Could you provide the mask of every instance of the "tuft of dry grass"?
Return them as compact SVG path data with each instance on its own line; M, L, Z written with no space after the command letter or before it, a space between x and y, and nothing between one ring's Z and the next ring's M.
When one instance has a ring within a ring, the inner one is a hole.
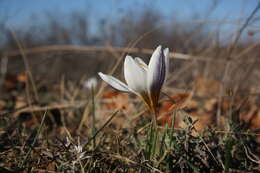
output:
M249 121L245 122L239 118L242 114L245 105L252 106L253 103L244 102L241 108L236 102L227 102L223 109L226 120L223 125L228 126L221 131L214 127L214 123L206 124L204 130L199 130L197 124L201 120L193 117L202 117L205 112L195 110L195 108L201 110L204 108L188 104L195 102L190 100L184 108L174 106L175 102L172 103L173 110L163 110L168 112L167 116L173 117L170 124L161 125L157 131L150 123L151 119L148 112L140 111L146 108L136 98L105 89L95 101L95 109L89 105L87 116L80 131L78 130L78 126L82 119L83 113L87 104L92 102L91 91L84 88L78 88L72 82L64 82L62 96L59 88L58 93L56 85L45 90L37 90L41 99L47 93L50 97L45 100L48 104L44 106L36 104L34 108L29 106L18 110L11 106L7 112L8 104L1 112L1 121L0 152L1 158L0 167L11 172L123 172L220 172L227 171L231 172L259 172L259 159L260 149L256 139L259 134L256 130L249 130ZM16 98L23 98L26 103L25 88L18 90ZM62 98L67 104L50 103L58 98ZM213 113L205 115L214 118L215 106L207 107ZM171 97L178 103L182 95ZM119 99L123 97L126 105L121 105ZM95 111L95 125L92 124L93 111ZM237 120L230 121L229 114ZM128 109L132 103L135 109ZM121 111L112 113L116 108ZM182 120L177 117L185 115ZM183 121L181 127L176 125ZM97 128L93 134L93 127ZM205 98L206 104L210 101ZM17 100L12 104L18 104Z

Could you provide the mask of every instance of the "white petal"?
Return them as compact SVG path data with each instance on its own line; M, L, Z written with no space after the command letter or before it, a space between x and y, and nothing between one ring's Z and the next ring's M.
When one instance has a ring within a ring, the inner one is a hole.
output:
M165 57L165 63L166 69L165 80L167 80L169 69L169 48L165 48L163 52Z
M119 80L115 78L112 76L103 74L103 73L100 72L98 73L101 78L107 83L114 88L121 91L128 92L133 92L128 86Z
M136 56L135 60L138 64L139 65L146 70L148 69L148 66L147 65L141 58L137 57Z
M148 68L147 85L150 95L151 98L154 106L157 106L159 97L160 95L160 91L162 87L165 80L166 70L166 60L161 46L158 46L154 52L150 60Z
M126 56L124 64L124 73L126 82L129 87L130 88L136 92L141 93L146 92L147 90L147 75L146 70L139 65L138 64L131 56Z
M162 47L160 46L158 46L154 52L150 60L148 70L148 84L149 88L160 90L164 82L166 73L166 58L163 52L162 51Z

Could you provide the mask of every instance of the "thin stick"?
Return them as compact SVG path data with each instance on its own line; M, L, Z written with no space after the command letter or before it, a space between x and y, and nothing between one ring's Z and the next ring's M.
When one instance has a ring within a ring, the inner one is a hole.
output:
M32 48L24 49L23 52L27 54L47 53L51 52L60 51L67 51L88 52L111 52L111 47L109 48L105 46L81 46L61 45L54 45L52 46L43 46ZM170 58L176 59L189 60L193 60L195 59L199 61L220 62L226 62L226 60L224 59L217 58L206 56L197 56L175 52L171 52L169 55ZM146 54L151 55L152 54L154 50L150 49L135 48L117 47L112 47L114 52L125 53L127 49L128 54L129 53L135 53ZM6 56L13 57L21 55L21 52L19 52L18 50L6 52ZM246 61L250 62L250 59ZM257 42L256 46L259 44Z
M95 122L96 124L95 115L95 93L93 85L91 88L92 102L92 132L91 132L93 136L94 136L94 135L96 131ZM96 146L96 141L94 137L93 142L93 148L97 147Z
M43 125L44 122L46 117L47 112L46 110L44 114L38 130L36 135L33 141L31 146L30 147L30 148L22 162L19 166L21 169L23 167L29 156L32 150L32 149L35 145L36 141L38 138L42 129Z
M219 94L218 99L218 106L216 118L217 120L217 125L218 127L220 123L221 107L222 98L224 94L224 87L226 80L227 82L229 71L230 71L233 58L232 59L232 54L235 48L237 43L241 37L242 34L245 29L249 24L249 23L256 13L260 8L260 3L257 4L257 5L250 15L246 20L245 22L238 31L236 36L233 41L228 50L228 56L227 60L228 60L224 70L224 72L222 80Z
M3 116L10 113L13 113L15 116L23 112L37 112L42 111L55 109L59 109L78 108L85 106L87 103L84 101L78 101L80 102L76 102L73 104L54 104L54 105L39 107L41 106L36 106L30 105L32 106L26 106L21 108L14 111L10 111L0 112L0 116Z
M19 49L19 51L22 56L26 70L27 73L29 77L29 79L31 83L33 90L36 101L39 101L39 98L36 87L33 77L33 76L30 69L29 63L26 56L26 52L25 52L23 47L22 46L22 45L18 39L16 35L12 30L11 33L17 44Z
M93 139L95 139L98 134L106 127L117 114L119 111L120 110L118 110L114 112L110 117L103 125L100 129L98 129L92 137L83 145L84 147L83 148L87 146Z

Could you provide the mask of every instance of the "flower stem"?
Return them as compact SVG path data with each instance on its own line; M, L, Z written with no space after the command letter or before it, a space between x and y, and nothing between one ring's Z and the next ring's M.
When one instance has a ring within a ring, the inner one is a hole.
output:
M153 124L155 128L156 130L157 128L157 114L158 114L156 110L157 109L152 109L152 112L151 110L153 117Z

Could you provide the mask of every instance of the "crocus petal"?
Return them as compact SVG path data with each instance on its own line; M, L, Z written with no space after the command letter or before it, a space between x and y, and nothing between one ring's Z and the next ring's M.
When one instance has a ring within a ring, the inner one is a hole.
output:
M98 73L101 78L107 83L114 88L121 91L126 92L133 92L128 86L119 80L115 78L112 76L103 74L103 73L100 72Z
M152 56L149 63L148 72L148 85L151 90L159 90L159 92L161 88L165 79L166 71L166 58L162 50L162 47L160 46L158 46L152 55ZM165 52L167 53L167 49Z
M126 56L124 64L124 73L126 82L129 87L130 88L136 92L139 93L143 93L147 91L146 82L147 74L145 70L139 65L138 64L131 56Z
M165 64L166 68L165 81L167 79L169 70L169 48L165 48L163 52L163 53L165 57Z
M162 46L158 46L152 55L151 59L149 63L148 70L147 82L148 92L149 90L151 100L154 108L157 106L160 94L160 91L162 87L165 80L166 71L166 67L165 56L162 50Z
M148 66L147 65L141 58L137 57L136 56L135 60L138 64L139 65L146 70L148 69Z

